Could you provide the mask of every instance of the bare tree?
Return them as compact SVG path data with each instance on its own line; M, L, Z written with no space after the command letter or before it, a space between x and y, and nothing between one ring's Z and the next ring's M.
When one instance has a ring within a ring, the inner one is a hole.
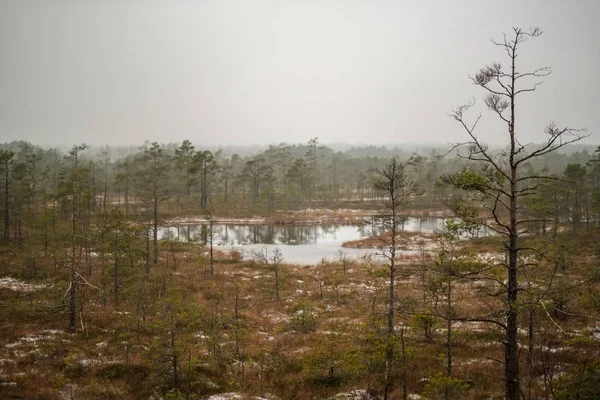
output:
M445 177L446 181L457 187L477 193L491 216L485 220L487 226L505 238L504 245L508 254L507 261L502 263L506 274L501 290L505 297L503 317L489 321L501 326L505 333L504 349L505 359L505 399L510 400L520 399L518 339L517 334L519 305L518 301L519 283L519 254L524 248L520 247L519 238L527 224L534 221L522 218L519 211L519 203L522 198L535 193L544 177L527 173L524 167L527 162L557 150L564 146L586 137L585 131L566 127L560 128L553 122L546 127L546 140L540 145L524 144L519 141L516 129L516 98L522 94L535 91L542 82L538 79L550 75L550 67L542 67L529 72L519 72L516 63L521 44L529 39L539 37L543 33L538 27L527 30L514 27L510 38L505 35L501 41L491 41L507 55L509 64L506 70L498 61L483 67L471 78L472 82L486 91L484 103L507 126L508 148L495 153L477 137L476 130L481 114L471 124L465 117L466 112L473 107L474 102L458 107L450 114L464 129L468 137L467 141L453 145L460 157L479 163L480 169L466 168L455 174Z
M90 147L85 144L81 144L73 146L69 153L72 165L71 168L71 183L70 181L71 194L70 192L72 208L71 213L71 256L70 264L71 272L71 279L68 292L69 296L69 331L73 333L76 329L77 309L77 291L79 280L77 252L78 238L80 236L79 231L80 217L79 213L80 209L80 187L81 179L79 166L80 158L80 153Z

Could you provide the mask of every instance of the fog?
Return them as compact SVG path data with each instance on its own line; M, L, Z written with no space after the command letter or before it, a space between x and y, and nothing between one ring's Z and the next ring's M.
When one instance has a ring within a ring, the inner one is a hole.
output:
M126 145L148 141L177 142L188 139L199 145L233 144L238 145L306 142L314 136L322 142L381 144L414 143L447 143L465 138L460 126L447 115L454 107L475 98L478 102L471 117L483 112L479 134L494 145L502 143L505 127L482 105L483 92L470 82L468 76L495 59L506 64L506 55L489 41L516 27L540 26L545 34L522 45L519 61L519 71L551 65L553 71L535 93L524 95L518 104L517 131L522 142L542 141L548 121L598 132L600 125L597 96L600 91L600 29L597 23L600 3L595 1L438 1L177 1L4 1L0 5L0 142L24 139L41 145L78 143ZM593 134L586 143L599 142Z

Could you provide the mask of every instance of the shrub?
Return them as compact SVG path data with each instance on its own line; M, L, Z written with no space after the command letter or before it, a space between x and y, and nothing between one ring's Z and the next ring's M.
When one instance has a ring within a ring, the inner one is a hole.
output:
M600 361L589 363L576 367L574 371L561 378L557 383L557 400L569 400L574 399L585 400L600 399Z
M459 400L466 398L466 393L470 386L459 379L448 376L441 373L435 375L430 377L424 392L425 396L434 399Z

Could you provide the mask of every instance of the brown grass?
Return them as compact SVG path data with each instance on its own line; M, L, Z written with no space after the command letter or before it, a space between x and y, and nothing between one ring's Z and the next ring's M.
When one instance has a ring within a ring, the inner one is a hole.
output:
M103 271L95 258L94 275L85 277L93 286L107 289L105 298L93 287L83 287L83 330L68 334L63 299L69 270L62 266L55 270L50 260L40 263L40 276L35 282L52 284L45 289L27 293L0 289L0 334L3 346L0 350L2 382L15 382L0 387L0 398L19 397L49 399L65 396L90 399L146 399L154 392L166 391L167 386L160 388L166 364L155 361L161 351L151 349L164 344L165 311L177 310L178 336L184 350L181 355L181 391L189 390L201 397L213 393L237 390L252 394L274 393L283 399L323 398L351 388L369 388L378 394L383 370L376 348L382 337L386 290L386 266L354 263L345 274L341 265L334 263L313 266L281 265L281 302L275 302L273 272L261 265L236 261L234 255L217 253L216 276L209 276L203 248L184 243L176 249L177 266L174 270L167 246L161 246L161 264L153 266L149 280L146 319L142 320L137 302L139 270L124 272L121 303L113 304L109 269ZM429 377L444 370L443 360L445 329L443 324L436 325L431 341L414 324L410 312L422 299L425 285L410 258L402 257L397 288L399 310L398 323L407 326L408 363L407 367L408 385L410 393L422 393ZM544 308L537 307L536 314L535 368L531 375L535 393L544 394L542 372L545 366L556 364L556 374L564 373L588 359L598 357L598 345L588 329L593 320L575 317L548 319ZM487 398L503 393L502 366L496 360L502 360L501 334L492 324L455 323L454 375L472 384L467 399ZM501 299L485 296L476 289L476 283L462 283L455 286L456 310L462 315L478 315L500 306ZM577 314L597 314L592 303L585 301L588 288L598 290L598 281L571 291L570 312ZM579 281L593 260L591 248L580 252L563 276L564 281ZM13 252L2 251L2 275L18 276L22 268ZM239 321L243 328L239 334L240 355L236 354L235 305L236 295ZM401 396L399 381L401 366L396 363L393 398ZM496 243L474 243L478 251L498 250ZM521 348L523 377L527 376L526 347ZM527 331L521 331L521 343L527 344ZM412 241L417 235L405 232L402 237ZM355 245L377 246L377 242L365 241ZM218 353L213 346L213 340L218 343ZM429 304L435 299L426 294Z

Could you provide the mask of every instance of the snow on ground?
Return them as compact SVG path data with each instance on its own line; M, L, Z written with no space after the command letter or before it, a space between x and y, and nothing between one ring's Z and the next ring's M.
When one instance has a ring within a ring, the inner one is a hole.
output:
M375 397L371 396L365 389L359 389L348 392L339 393L334 396L327 399L328 400L375 400Z
M282 313L276 312L261 312L261 317L269 319L272 323L282 323L280 322L286 323L290 321L290 317L287 315Z
M262 224L266 222L266 218L259 217L249 218L236 218L214 217L213 220L213 224L228 224L235 225L258 224ZM177 218L170 220L166 221L165 225L168 226L189 225L198 224L206 224L210 221L202 217L186 217L182 218Z
M5 289L16 291L29 292L34 291L45 288L51 286L48 284L32 284L28 283L15 279L11 277L2 277L0 280L0 289L4 288Z
M592 327L588 328L591 332L594 339L599 340L600 340L600 326L595 326L597 327Z
M28 344L34 344L40 341L54 339L56 335L64 333L64 332L57 330L45 330L38 334L32 334L24 336L17 340L13 342L5 344L5 348L14 348Z
M206 400L277 400L278 398L272 395L264 395L267 397L249 396L232 392L228 393L225 393L213 395L207 398Z

